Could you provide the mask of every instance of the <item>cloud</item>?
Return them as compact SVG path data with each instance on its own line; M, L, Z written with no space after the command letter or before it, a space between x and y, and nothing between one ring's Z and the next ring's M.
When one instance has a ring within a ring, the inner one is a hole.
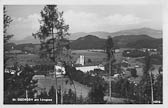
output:
M143 19L139 17L135 16L131 14L124 14L126 15L118 14L111 14L106 16L102 16L94 13L78 12L77 12L70 10L65 12L63 17L64 17L66 23L70 25L70 31L75 32L89 32L96 31L100 30L103 31L107 28L113 26L123 26L134 25L146 22L147 21L148 21L147 19Z
M36 14L32 14L26 17L27 18L22 18L20 17L16 20L21 23L22 23L26 26L27 25L31 25L29 27L33 28L31 29L36 29L36 31L39 27L39 21L38 20L40 19L40 15L35 13Z
M131 14L111 14L104 16L103 16L100 14L93 13L89 12L76 11L72 10L67 10L69 11L65 11L63 16L66 24L69 24L70 28L69 32L85 32L104 31L108 31L110 32L116 29L121 28L127 27L131 25L135 25L143 23L149 21L141 18ZM40 19L40 14L33 13L35 14L31 14L26 17L14 17L14 19L13 23L11 27L11 33L14 33L15 37L21 39L34 33L39 29L39 25L40 25L38 20Z
M40 19L40 15L35 13L33 14L31 14L26 17L12 17L13 21L11 24L9 31L10 32L16 36L13 36L17 39L21 39L32 34L32 33L37 31L39 29L39 25L40 25L38 20Z
M77 12L71 10L66 12L65 12L63 17L64 17L66 23L70 25L70 30L74 32L81 31L89 31L87 30L91 31L95 29L97 27L98 23L98 18L97 18L98 16L97 15L93 13Z
M130 14L125 15L117 14L113 14L115 15L111 15L105 18L105 21L112 25L124 25L139 24L149 20L145 19L143 19Z
M39 26L39 21L38 20L40 19L40 15L35 13L35 14L28 15L27 17L13 17L13 26L15 26L17 28L27 28L31 29L38 30Z

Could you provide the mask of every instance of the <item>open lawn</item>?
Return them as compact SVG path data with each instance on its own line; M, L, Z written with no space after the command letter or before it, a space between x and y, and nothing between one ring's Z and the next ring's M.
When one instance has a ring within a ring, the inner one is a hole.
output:
M49 60L40 58L39 55L35 54L18 54L13 57L15 58L13 58L8 61L8 65L12 65L17 62L19 63L17 64L26 65L24 64L32 65L47 64L51 64L53 63Z
M63 89L64 91L68 91L70 88L74 93L75 91L75 89L76 87L76 93L79 98L82 94L83 99L84 98L87 97L90 90L90 88L75 81L74 80L74 85L72 84L69 78L65 78L61 79L62 78L57 78L57 84L58 90L61 86L62 85L63 85ZM39 78L38 81L38 85L37 83L38 87L37 88L42 90L44 89L48 92L50 90L51 86L54 86L56 89L56 82L55 78L49 77L45 77L43 78ZM75 84L75 88L74 89L74 86Z

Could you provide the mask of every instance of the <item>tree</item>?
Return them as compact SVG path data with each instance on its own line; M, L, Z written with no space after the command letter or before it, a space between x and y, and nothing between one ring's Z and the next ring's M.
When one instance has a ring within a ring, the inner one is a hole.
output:
M5 5L3 9L4 15L4 20L3 18L4 23L3 21L4 24L3 29L4 27L3 31L4 39L4 53L5 51L4 60L4 66L6 66L6 62L11 58L6 52L10 51L9 50L8 45L9 47L9 40L14 36L12 34L8 34L8 32L7 31L9 26L12 21L13 21L11 17L7 15L7 11Z
M68 76L70 80L73 85L75 92L75 103L76 101L76 87L73 80L75 80L71 77L73 77L72 72L76 72L76 69L73 67L69 65L66 64L64 65L66 73L65 76Z
M66 104L75 104L76 102L76 95L70 88L68 91L68 94L64 93L64 97L63 97L65 105Z
M14 102L13 103L12 98L16 98L25 97L23 98L29 97L33 97L34 92L35 93L34 89L36 86L37 81L32 79L34 75L34 71L33 70L30 66L26 65L25 67L18 67L17 63L16 66L14 68L15 72L14 74L6 73L5 72L4 79L4 103L7 104L16 103L18 102ZM19 100L18 103L20 103Z
M145 59L144 74L143 72L142 80L141 80L139 85L138 86L138 91L137 96L138 94L137 99L138 103L153 103L153 88L154 82L153 84L154 78L154 77L152 73L150 72L151 66L151 58L148 51L146 51Z
M131 97L132 98L133 91L134 87L133 88L132 82L131 84L127 78L122 78L120 79L116 82L114 82L115 86L114 84L114 89L115 93L118 93L118 95L124 97L124 98L128 98Z
M79 98L78 98L76 103L79 104L85 104L86 103L86 99L82 97L82 96L81 94Z
M111 100L111 93L112 95L111 90L112 92L111 87L111 78L112 72L111 74L112 70L112 64L114 61L114 53L113 48L114 46L113 39L109 36L106 42L105 48L107 48L105 50L107 54L107 56L109 67L109 80L110 78L109 83L109 97Z
M65 50L67 50L71 47L69 47L69 42L65 37L69 35L68 31L69 27L69 25L66 25L63 18L63 12L59 12L57 5L46 5L41 12L40 28L38 32L32 35L34 36L34 37L39 39L41 43L41 49L40 47L41 57L48 57L55 63L57 63L59 61L65 61L65 59L64 59L66 55L65 53L63 55L63 52L66 52Z
M47 58L51 59L54 63L54 64L58 64L59 62L68 64L70 60L70 49L69 40L65 39L67 38L65 37L69 35L68 31L69 27L69 25L66 25L63 18L63 12L60 12L58 9L57 5L46 5L41 12L40 28L38 32L32 35L34 36L34 37L39 39L41 43L40 53L41 57ZM56 86L56 92L57 90L57 84ZM64 94L61 94L61 98L62 96ZM59 97L57 96L56 96L56 98ZM57 95L57 91L56 94ZM57 99L55 100L57 101Z
M33 90L36 86L37 81L33 80L32 78L34 74L34 70L30 67L28 65L24 66L19 66L17 62L16 61L13 68L14 74L4 72L4 103L6 104L19 103L23 103L21 102L16 102L12 101L12 98L27 97L25 96L33 97L33 94L36 92ZM13 55L10 55L9 52L11 50L10 46L11 47L15 46L9 42L13 35L9 34L7 31L10 24L13 21L11 17L7 15L7 11L5 5L3 9L4 15L4 27L3 25L4 31L3 29L4 37L4 54L5 52L4 59L4 68L7 69L6 67L6 63L9 59L13 58ZM9 68L8 70L10 70Z
M48 97L52 99L52 101L53 105L56 101L56 91L54 87L55 86L51 86L51 87L48 94L50 96Z
M134 68L130 70L131 72L132 77L137 77L137 70Z
M38 98L41 99L48 99L49 97L47 93L46 89L42 90L40 93L40 95L38 95ZM51 102L43 101L37 101L37 104L49 104Z
M105 49L107 56L108 59L111 57L112 49L114 46L113 39L109 36L107 40L106 41L105 45Z
M163 75L161 74L159 74L156 79L156 81L154 85L154 100L161 101L159 102L163 103Z
M88 103L95 104L104 104L105 103L104 99L105 93L108 87L108 83L107 85L106 81L103 80L100 76L96 75L96 76L90 78L90 80L88 79L85 80L89 80L88 83L90 81L92 83L90 87L91 87L91 89L88 95L88 99L89 97L88 102Z
M87 62L90 63L92 63L92 60L89 58Z
M105 88L100 84L95 84L92 88L90 92L89 93L89 102L92 104L104 104L105 103L104 99L105 93Z
M4 36L4 44L8 43L8 42L13 36L14 35L9 35L7 32L7 30L11 22L13 21L11 17L7 15L6 7L4 6L3 10L4 14L4 32L3 30Z

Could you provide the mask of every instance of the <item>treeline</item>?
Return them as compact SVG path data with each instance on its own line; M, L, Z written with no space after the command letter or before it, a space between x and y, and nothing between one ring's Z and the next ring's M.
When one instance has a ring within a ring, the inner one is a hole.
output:
M64 69L67 69L65 70L67 74L71 77L71 79L76 81L84 85L88 85L87 86L91 87L99 81L102 83L100 84L106 85L106 83L101 77L97 75L98 76L92 76L89 72L87 73L83 73L82 71L78 70L77 71L75 67L68 66ZM95 72L96 73L100 73L98 72L102 70L96 70L98 69L94 70Z
M53 70L54 65L35 65L37 66L33 66L34 71L35 70L44 71Z
M120 48L124 47L129 48L157 48L161 46L162 46L162 39L155 39L150 37L146 35L127 35L123 36L117 36L113 38L114 40L114 47L116 48ZM77 49L75 50L84 49L104 49L105 45L105 39L102 39L92 35L87 35L89 36L82 37L76 40L70 42L70 45L71 49ZM26 51L34 53L38 51L40 49L40 45L36 44L29 43L21 44L15 45L17 44L11 43L8 46L8 48L11 48L11 46L14 46L14 49L19 50Z
M12 99L15 98L15 99L20 98L25 98L27 94L31 97L33 97L35 92L37 92L33 89L37 86L36 83L37 85L37 80L34 80L32 79L35 74L34 70L29 66L28 65L19 67L16 63L13 68L15 71L15 73L13 74L5 72L4 73L4 103L7 104L11 104L18 103ZM20 103L22 103L21 101ZM27 90L27 93L26 92Z
M89 87L91 87L91 91L89 92L88 97L85 102L85 103L92 104L102 104L107 103L104 101L104 97L106 94L108 85L106 81L103 79L102 78L100 74L99 76L99 74L101 70L95 69L94 72L83 73L82 71L78 70L75 69L75 67L67 66L66 65L65 72L66 70L66 75L68 75L70 79L78 82ZM92 76L91 73L98 73L96 74L94 75L96 76Z
M156 39L151 37L147 35L143 35L143 34L141 35L122 35L113 37L114 43L114 48L157 48L161 46L162 46L162 39ZM78 38L78 39L71 42L71 48L74 49L103 49L105 48L105 39L102 39L92 35L86 35L88 36Z
M33 99L39 99L39 101L35 101L37 102L33 101L29 103L40 104L56 104L56 90L54 86L51 86L51 87L48 93L46 90L41 91L40 94L38 94L36 98ZM82 103L84 102L84 98L83 100L82 95L81 97L77 97L75 93L70 89L68 91L64 91L63 96L63 104L76 104ZM57 99L57 103L60 104L61 104L61 89L57 89L57 97L58 95ZM40 101L40 99L49 99L49 101Z
M128 43L126 46L130 48L160 48L158 47L162 46L162 39L144 39L140 40L133 42Z
M126 51L122 51L124 52L122 53L124 57L144 57L145 56L145 52L138 50L124 50Z
M113 81L112 84L112 93L113 91L112 97L114 97L125 98L129 100L125 103L142 104L147 104L151 103L152 99L151 94L152 92L150 92L153 90L153 100L159 101L159 103L162 103L163 101L163 81L162 83L163 79L161 78L163 78L162 74L159 74L156 78L155 80L153 75L152 74L153 88L151 91L151 83L146 81L150 79L143 80L138 84L135 83L128 80L128 78L121 78L116 82Z
M40 49L40 45L36 44L29 43L23 44L18 44L18 45L14 43L8 43L5 47L6 49L11 50L21 50L22 52L33 53L38 53L39 49Z

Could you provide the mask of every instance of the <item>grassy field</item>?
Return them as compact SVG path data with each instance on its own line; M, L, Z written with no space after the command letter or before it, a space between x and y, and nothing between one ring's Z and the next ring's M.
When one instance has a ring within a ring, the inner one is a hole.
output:
M92 65L97 65L103 63L101 62L106 62L107 60L107 54L104 52L92 52L88 50L72 50L72 55L73 59L71 60L76 61L77 59L77 57L78 59L80 55L84 55L85 57L85 64L88 65L89 65L88 60L89 59L91 59L92 63ZM121 62L123 58L122 53L124 50L128 50L128 47L127 49L125 48L121 48L119 53L115 53L114 57L115 56L116 63L120 63Z
M85 64L87 65L94 65L101 64L104 60L105 62L106 56L106 54L102 52L91 52L87 50L74 50L71 52L72 56L72 61L75 63L77 59L77 57L78 59L80 55L84 55L85 57ZM52 62L48 60L43 58L43 59L38 56L40 55L34 54L18 54L14 56L16 57L8 61L8 64L11 65L15 63L15 62L19 62L17 63L24 65L26 64L31 65L44 64L48 64L52 63ZM92 60L91 61L91 62L92 63L88 64L88 59Z
M84 55L85 59L85 65L97 65L102 63L106 61L106 58L107 56L105 52L92 52L88 50L72 50L71 53L73 63L75 63L80 56L80 55ZM51 61L44 59L40 58L39 55L35 54L17 54L15 59L11 59L9 62L9 64L13 64L14 62L18 62L18 63L23 65L27 64L31 65L42 64L50 64L51 62ZM122 58L123 58L122 55L122 51L125 49L121 49L121 52L116 54L115 53L115 58L117 62L121 62ZM90 61L92 62L88 62L88 59L92 60Z
M91 88L90 88L75 81L74 82L75 87L74 89L74 87L71 82L69 78L65 78L61 79L62 78L57 78L57 87L58 89L62 87L60 86L63 85L63 89L64 91L68 91L70 88L74 93L75 91L75 89L76 87L76 93L79 98L82 94L83 99L84 98L87 97L89 92ZM38 83L37 86L38 84L38 89L44 89L48 92L50 90L51 86L54 86L56 89L56 82L55 78L49 77L46 77L38 79Z
M14 55L16 56L8 61L8 65L12 65L17 62L19 63L17 64L26 65L24 64L32 65L47 64L51 64L53 63L49 60L42 58L39 57L39 55L33 54L16 54L18 55Z

